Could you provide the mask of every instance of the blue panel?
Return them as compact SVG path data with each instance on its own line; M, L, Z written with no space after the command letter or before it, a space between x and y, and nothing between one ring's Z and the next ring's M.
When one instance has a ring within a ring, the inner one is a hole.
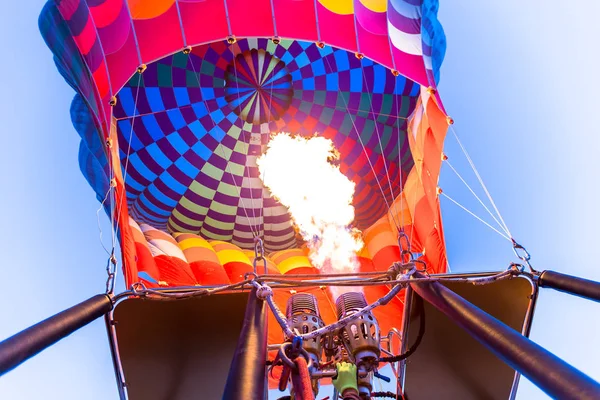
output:
M372 91L373 93L377 93L379 94L384 93L386 80L386 69L378 65L373 68L374 72L374 88L373 86Z
M354 69L350 70L350 91L353 92L362 92L363 80L362 70L360 69Z
M156 141L164 137L166 133L168 134L169 132L163 132L156 119L154 115L145 115L141 117L141 118L144 125L146 129L154 141Z
M152 172L145 164L140 158L138 154L135 153L130 155L129 162L130 166L134 168L139 174L149 181L156 179L157 175Z
M333 74L328 74L326 77L326 89L330 91L339 91L338 74L336 73L331 73Z
M311 65L314 76L320 76L325 74L326 72L325 65L323 59L319 59L315 61Z
M349 61L348 59L348 55L349 53L345 51L336 51L335 50L334 55L336 62L337 71L344 71L350 69Z
M135 105L134 99L132 93L132 89L127 87L123 87L119 93L119 100L126 114L130 116L134 114L133 109L134 111ZM137 115L137 109L136 112Z
M192 148L193 151L204 160L206 161L212 154L211 150L202 143L198 141Z
M192 105L192 108L197 118L199 119L208 114L205 106L203 102L199 102Z
M177 205L177 201L173 199L166 195L161 191L153 183L147 188L147 192L151 194L163 205L173 207ZM163 215L170 215L170 211L160 210L162 209L157 208L157 213ZM166 174L161 174L161 180L163 180Z
M146 147L146 149L156 163L159 165L164 169L168 168L172 163L168 157L162 152L156 143L153 143Z
M225 136L226 134L220 126L215 126L215 128L210 131L210 135L216 140L219 142L221 142Z
M190 105L190 102L189 95L187 87L182 88L176 87L174 87L173 90L174 93L176 98L177 104L179 107L183 106Z
M173 109L167 111L167 114L171 122L176 130L178 130L185 126L186 124L185 120L182 115L179 109Z
M172 146L176 149L179 154L183 154L188 151L190 147L181 137L178 133L174 133L167 136L167 139Z
M182 157L177 160L176 160L174 164L187 176L194 179L199 173L201 171L188 161L184 158Z
M127 139L129 139L129 133L132 132L132 127L129 119L126 119L118 121L118 126L123 136ZM143 148L143 145L134 132L131 134L131 138L129 146L134 151L138 151Z
M148 102L152 111L155 112L162 111L165 109L159 88L155 87L150 87L145 89L147 97Z
M192 131L196 138L200 139L205 136L206 132L206 130L202 124L198 121L194 121L188 125L189 129Z
M188 187L183 185L167 172L166 172L162 174L161 175L161 180L165 183L168 188L176 192L177 194L182 195L186 192L187 188Z
M301 68L309 64L311 62L310 61L306 53L304 51L297 56L295 60L298 67L299 68Z
M315 88L315 81L314 77L312 78L308 78L303 80L302 82L302 86L303 90L314 90Z

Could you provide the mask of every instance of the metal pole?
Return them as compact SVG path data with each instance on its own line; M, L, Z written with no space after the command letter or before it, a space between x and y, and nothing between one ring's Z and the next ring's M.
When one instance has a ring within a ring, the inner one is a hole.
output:
M267 358L267 325L266 302L256 296L257 289L253 288L249 295L244 321L236 349L231 364L223 396L223 400L263 400L266 395L265 377L266 373L265 365Z
M437 282L411 283L412 288L423 298L468 332L472 336L484 345L507 364L525 376L542 390L553 398L564 399L600 399L600 384L589 377L495 318L491 316ZM416 273L415 278L425 278L424 274Z
M114 317L114 311L112 311L105 315L105 322L107 329L107 334L112 357L116 380L117 381L119 397L120 400L128 400L126 389L119 350L117 343L117 338Z
M600 282L598 282L564 274L553 271L543 271L538 279L539 287L547 287L595 301L600 302Z
M410 318L410 314L412 306L412 299L413 295L411 286L408 286L405 291L404 307L402 321L402 334L401 345L400 349L399 354L403 354L407 351L409 346L408 339L408 334ZM398 369L397 387L400 386L402 395L404 394L404 390L407 359L404 359L399 362ZM423 318L422 314L419 318Z
M96 296L65 310L18 333L0 343L0 376L16 367L28 359L65 337L96 319L109 312L114 307L111 299L107 294L96 295Z

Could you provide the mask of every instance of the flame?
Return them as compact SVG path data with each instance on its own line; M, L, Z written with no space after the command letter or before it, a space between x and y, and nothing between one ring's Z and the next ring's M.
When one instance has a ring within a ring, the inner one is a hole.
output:
M338 272L355 272L359 266L356 254L363 246L360 231L350 227L355 215L352 200L356 184L343 175L336 164L339 156L331 140L321 137L305 138L284 133L278 133L271 138L267 150L257 161L260 178L276 199L288 208L295 224L311 250L309 255L313 265L325 273Z

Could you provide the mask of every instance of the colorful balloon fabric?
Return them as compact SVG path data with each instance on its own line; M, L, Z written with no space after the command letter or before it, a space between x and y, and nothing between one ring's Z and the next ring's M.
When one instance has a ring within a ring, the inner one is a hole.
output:
M444 137L449 124L435 86L445 51L445 36L437 18L437 0L106 0L50 0L39 17L40 31L53 53L58 70L77 93L71 107L72 121L81 138L79 161L81 170L109 214L113 214L120 239L127 285L142 280L148 285L169 286L236 282L251 267L254 236L262 237L269 257L268 270L289 273L311 270L299 239L286 208L273 198L259 180L256 161L273 133L283 131L306 136L317 134L331 139L340 153L340 170L357 185L354 200L356 215L355 226L364 231L366 268L384 269L399 259L398 230L409 232L413 250L418 251L432 273L447 270L437 186ZM301 269L293 257L304 257ZM106 196L112 186L116 197Z

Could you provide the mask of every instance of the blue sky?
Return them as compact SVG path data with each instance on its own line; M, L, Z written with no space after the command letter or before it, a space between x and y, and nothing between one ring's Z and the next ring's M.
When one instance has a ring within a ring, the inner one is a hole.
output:
M600 138L596 120L600 84L595 68L599 60L596 39L600 37L600 3L594 0L548 1L489 0L483 1L441 1L440 17L448 38L448 51L442 68L440 89L448 112L454 117L458 134L467 147L514 236L528 248L538 269L554 269L600 281L598 231L600 212L597 206ZM2 266L3 300L0 304L0 339L8 336L104 289L106 255L100 244L96 213L98 203L77 167L78 139L69 119L69 106L73 93L59 75L37 29L37 18L44 1L31 0L24 2L6 2L0 15L0 74L3 90L0 102L3 154L0 160L3 193L0 202L5 218L0 234L4 254ZM5 399L81 399L113 399L117 394L103 321L96 321L0 379L0 392ZM542 290L531 335L534 340L600 381L600 348L595 344L600 332L600 305L551 291ZM498 270L514 259L508 242L442 197L442 203L449 260L453 271ZM484 218L487 214L447 167L443 169L440 185L446 193ZM447 137L446 151L452 163L475 189L477 182L451 136ZM527 382L521 382L520 399L543 399L544 394ZM109 228L102 214L101 224L107 245Z

